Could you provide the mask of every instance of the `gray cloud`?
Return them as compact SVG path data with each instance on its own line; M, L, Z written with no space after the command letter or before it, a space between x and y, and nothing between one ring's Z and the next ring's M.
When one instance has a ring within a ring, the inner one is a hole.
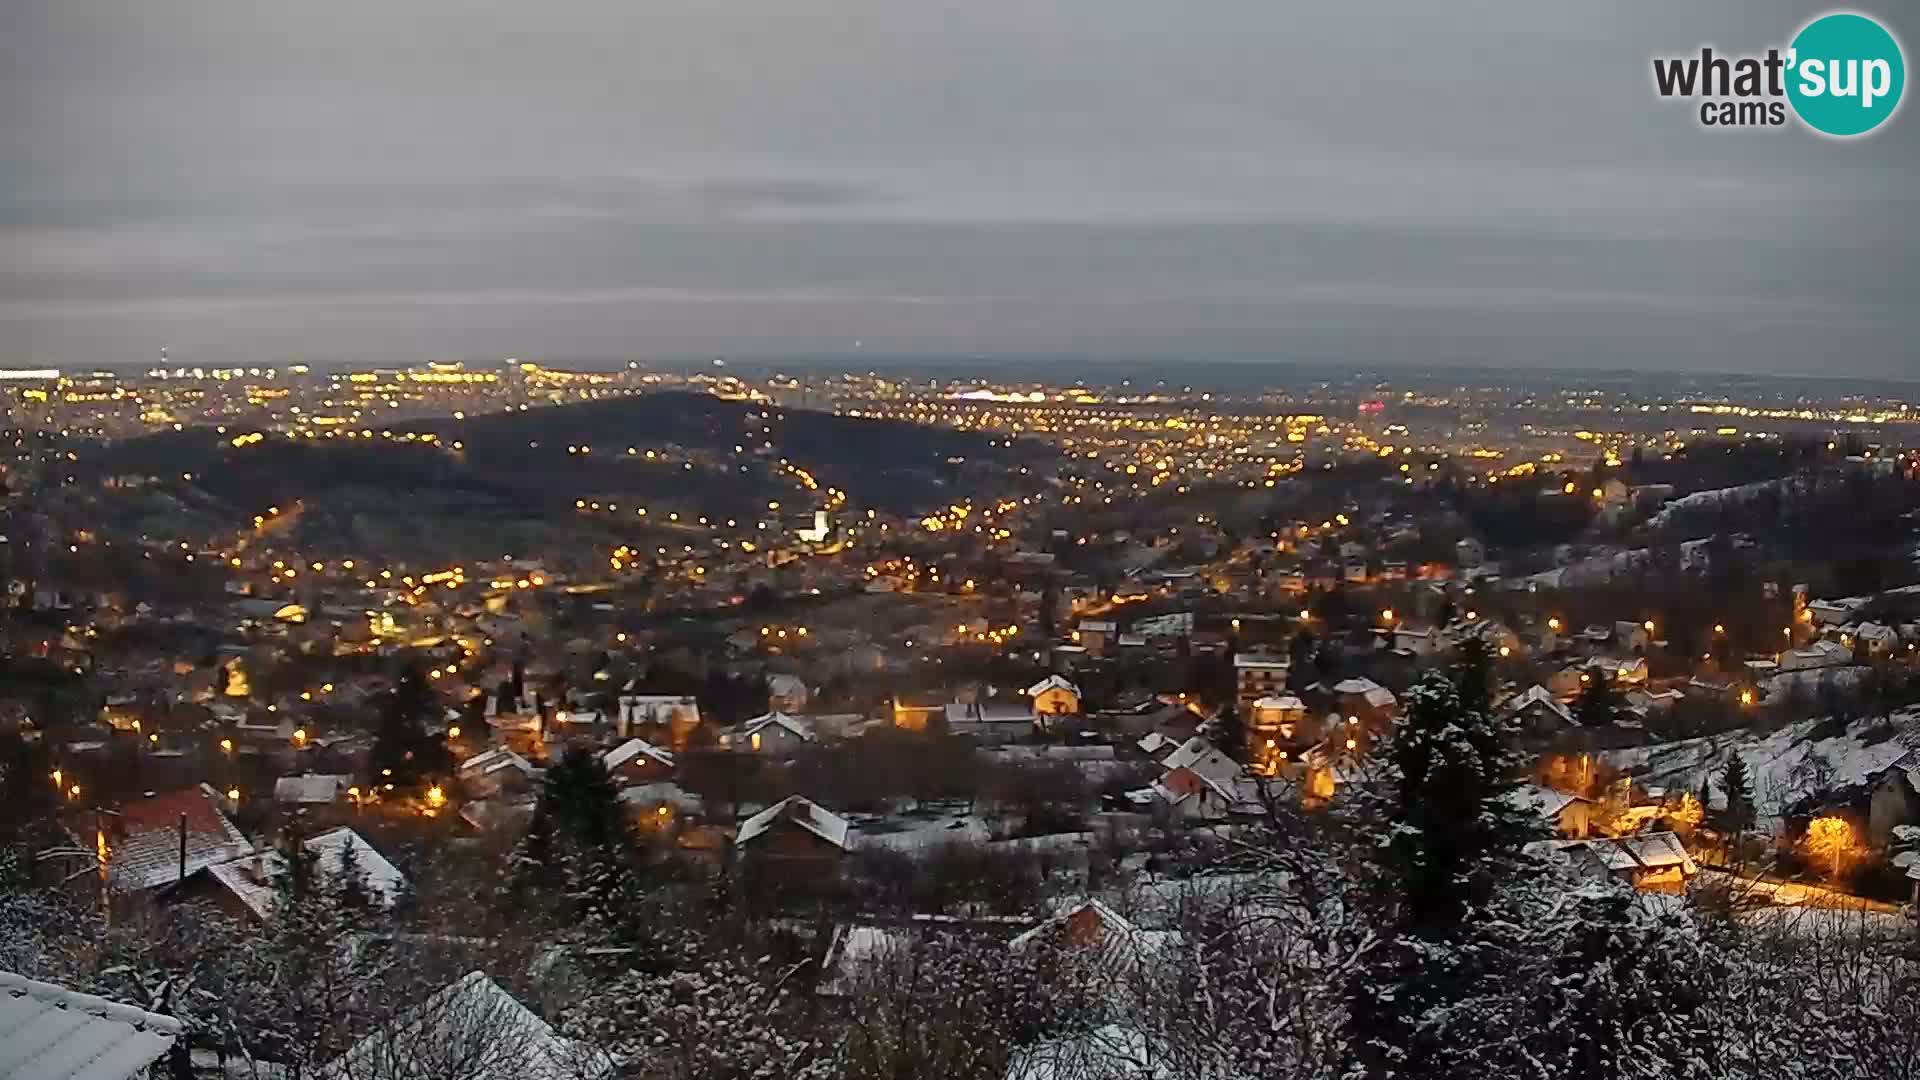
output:
M1488 363L1914 374L1917 123L1908 109L1880 136L1840 145L1798 131L1710 132L1649 90L1648 58L1699 48L1765 49L1822 7L1782 0L1568 6L1509 1L1465 7L1396 0L1308 9L1238 0L1183 6L1152 0L1068 0L1040 5L849 0L743 4L342 0L326 5L261 5L238 0L23 0L0 7L0 361L141 362L166 340L176 355L228 359L846 351L852 343L904 352L1054 351L1258 356L1356 363Z

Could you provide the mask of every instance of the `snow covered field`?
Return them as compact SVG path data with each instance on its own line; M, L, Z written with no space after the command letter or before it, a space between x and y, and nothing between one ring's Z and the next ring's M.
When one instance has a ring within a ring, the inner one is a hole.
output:
M1776 819L1784 806L1818 788L1860 783L1920 744L1920 717L1911 712L1894 713L1895 736L1869 744L1864 737L1882 726L1872 721L1859 721L1843 736L1815 740L1810 737L1823 720L1806 720L1767 734L1735 732L1684 741L1610 751L1600 755L1601 760L1647 784L1698 791L1702 780L1711 774L1716 777L1734 752L1744 759L1751 781L1756 807L1762 818ZM1715 801L1721 799L1716 784Z

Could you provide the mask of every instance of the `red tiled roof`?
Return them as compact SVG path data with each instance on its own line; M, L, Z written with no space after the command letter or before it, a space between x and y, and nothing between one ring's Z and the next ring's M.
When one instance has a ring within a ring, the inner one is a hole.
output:
M246 838L219 808L219 795L208 785L203 784L124 803L110 823L107 838L109 875L116 888L141 890L175 881L180 873L180 833L183 814L186 834L186 872L190 874L203 867L238 856L251 848Z

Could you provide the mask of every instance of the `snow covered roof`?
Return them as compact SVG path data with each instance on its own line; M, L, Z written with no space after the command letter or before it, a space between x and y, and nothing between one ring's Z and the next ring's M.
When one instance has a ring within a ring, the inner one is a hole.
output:
M1155 730L1137 740L1136 745L1144 752L1150 755L1156 754L1171 747L1177 749L1179 744L1174 740Z
M612 1064L601 1052L563 1037L483 973L475 970L432 996L411 1015L370 1034L322 1069L320 1076L333 1080L375 1075L403 1080L429 1080L457 1075L464 1080L591 1080L611 1074Z
M1071 917L1084 911L1093 913L1106 928L1125 934L1133 933L1136 929L1133 923L1120 915L1098 898L1087 898L1076 901L1070 901L1058 907L1053 914L1039 924L1011 940L1008 947L1017 950L1025 948L1037 940L1045 933L1064 924Z
M1369 678L1348 678L1335 683L1332 689L1334 693L1344 695L1359 695L1372 707L1385 707L1393 705L1397 700L1392 693Z
M1059 675L1055 674L1046 677L1028 688L1026 692L1029 696L1037 696L1048 691L1057 689L1064 690L1078 698L1080 691L1076 685Z
M1539 785L1521 784L1505 795L1506 801L1516 809L1549 820L1556 818L1570 803L1587 801L1583 797L1569 794Z
M1303 701L1295 695L1289 694L1280 696L1265 696L1258 699L1252 704L1255 710L1304 711L1306 707Z
M340 827L307 839L301 846L315 857L314 867L319 883L331 887L339 877L344 852L351 847L367 892L378 906L391 906L406 887L405 877L395 866L349 827ZM270 917L278 903L277 879L286 872L286 858L277 850L265 849L235 860L207 867L207 872L262 920Z
M1678 869L1689 877L1697 873L1698 867L1676 835L1670 832L1663 832L1609 838L1605 837L1553 843L1553 847L1568 857L1589 857L1610 872L1654 871Z
M607 769L614 770L643 755L669 768L674 767L674 757L671 752L654 746L650 743L637 737L629 739L606 753L603 760Z
M1188 766L1212 753L1220 752L1203 736L1196 735L1189 739L1161 763L1169 769L1179 768Z
M275 801L281 803L310 804L328 804L334 802L351 783L350 776L335 774L320 774L283 777L276 781L274 789Z
M470 757L457 766L456 772L463 777L491 774L502 769L511 768L530 776L536 771L533 765L515 752L502 748L495 748Z
M116 889L139 890L173 882L181 877L182 835L184 830L185 873L189 875L200 869L247 852L252 845L219 807L220 796L210 785L203 784L123 804L107 835L109 878Z
M700 796L689 792L669 780L648 784L628 786L622 789L619 796L622 803L627 805L650 806L663 804L670 805L683 812L697 813L704 809L704 804Z
M16 1080L126 1080L145 1075L146 1068L167 1053L183 1029L177 1019L0 970L0 1077Z
M1236 669L1280 670L1290 668L1290 658L1282 656L1249 652L1235 653L1234 665Z
M1537 684L1509 699L1501 705L1502 710L1510 714L1533 708L1543 709L1553 714L1569 725L1575 721L1572 713L1547 689Z
M740 734L744 737L749 737L770 727L779 727L806 741L814 741L815 737L811 725L781 712L770 712L747 722L741 729Z
M768 831L780 820L790 821L843 850L848 848L849 823L846 819L823 808L802 796L794 795L772 805L749 818L739 826L735 841L736 845L743 846Z
M1034 721L1034 715L1028 707L990 703L981 703L970 705L962 703L950 703L944 706L944 713L949 729L953 731L962 730L969 725L996 724L1012 724L1031 725Z

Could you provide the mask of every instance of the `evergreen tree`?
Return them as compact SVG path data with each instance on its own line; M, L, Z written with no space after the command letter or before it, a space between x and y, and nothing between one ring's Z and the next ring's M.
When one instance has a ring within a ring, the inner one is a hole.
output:
M417 664L408 664L382 703L379 725L370 756L373 782L381 784L390 783L401 789L417 787L426 777L451 771L452 761L443 738L429 734L429 726L440 718L440 704L438 696Z
M1575 704L1574 712L1576 720L1583 726L1594 727L1611 725L1617 722L1622 711L1622 704L1618 693L1611 680L1603 669L1596 665L1589 667L1585 674L1585 680Z
M356 845L350 840L342 846L335 875L329 883L330 888L341 908L350 913L363 913L375 907L375 900L360 863Z
M1462 642L1460 649L1460 659L1455 669L1456 685L1463 708L1485 714L1492 711L1492 651L1485 638L1475 635Z
M545 908L561 926L590 937L632 942L640 931L632 916L639 893L636 848L621 805L618 790L598 753L575 746L548 770L527 832L512 854L507 898L523 909Z
M1370 1076L1474 1075L1451 1057L1439 1015L1505 966L1496 936L1505 921L1484 916L1498 886L1522 865L1520 848L1538 831L1508 799L1520 763L1507 746L1506 732L1486 712L1465 706L1453 676L1436 670L1407 691L1404 711L1383 751L1389 784L1379 796L1383 830L1376 869L1393 939L1352 982L1349 1015L1352 1037Z
M1725 797L1725 807L1719 816L1719 826L1724 830L1738 833L1752 827L1756 817L1750 778L1744 761L1738 753L1730 755L1721 775L1721 784Z
M1247 737L1245 724L1239 714L1238 705L1229 703L1221 711L1210 727L1209 734L1214 745L1236 761L1244 761Z

